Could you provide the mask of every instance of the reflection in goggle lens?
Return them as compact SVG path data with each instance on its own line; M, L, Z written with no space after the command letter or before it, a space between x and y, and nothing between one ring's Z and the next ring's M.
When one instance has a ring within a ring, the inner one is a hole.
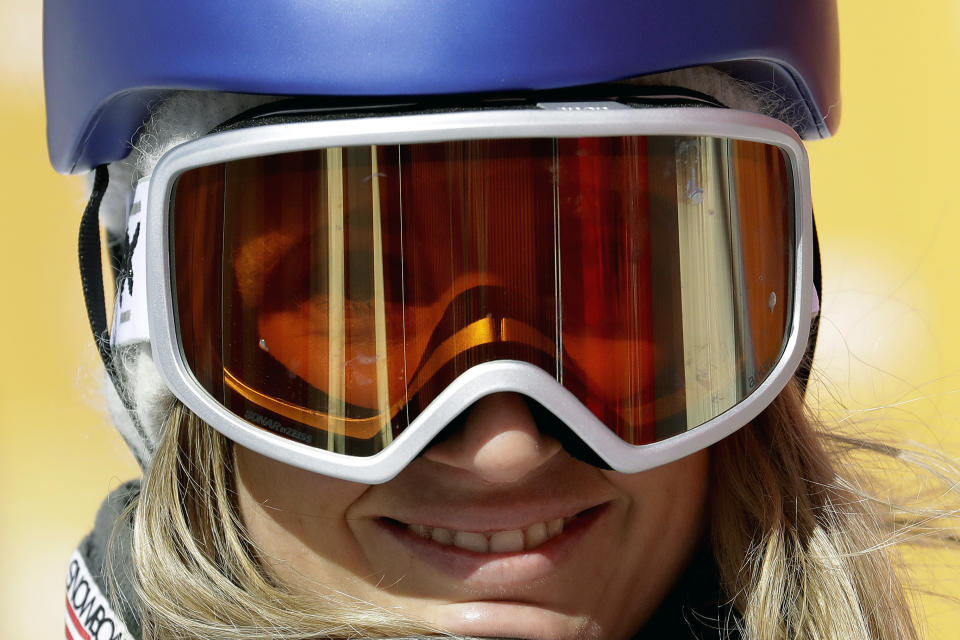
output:
M389 444L458 376L476 364L503 359L527 362L546 370L623 440L634 445L655 442L700 425L745 399L773 367L783 350L791 308L793 200L791 175L783 153L772 145L710 137L630 136L605 138L493 140L321 149L240 160L189 170L178 179L172 204L178 327L186 361L202 386L237 416L297 441L348 455L373 455Z

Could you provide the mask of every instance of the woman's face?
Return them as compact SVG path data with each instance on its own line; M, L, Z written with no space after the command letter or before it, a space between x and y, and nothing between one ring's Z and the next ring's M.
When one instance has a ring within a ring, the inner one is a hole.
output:
M640 628L676 581L702 538L709 456L705 451L638 475L604 471L569 456L553 438L543 435L525 402L519 395L502 393L485 397L471 408L458 429L429 448L392 481L372 486L337 480L295 468L237 447L237 471L240 512L265 562L281 578L298 589L324 597L339 592L461 635L521 638L627 638Z

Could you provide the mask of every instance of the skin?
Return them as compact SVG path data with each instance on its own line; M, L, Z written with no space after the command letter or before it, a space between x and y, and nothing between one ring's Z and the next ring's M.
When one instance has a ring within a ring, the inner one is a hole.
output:
M390 482L369 487L303 471L237 447L238 500L242 517L268 566L283 580L306 592L326 595L333 589L459 634L530 639L627 638L641 628L682 572L703 536L709 455L707 450L638 475L604 471L570 457L556 441L542 434L521 396L503 393L488 396L473 406L460 430L433 445ZM534 549L510 553L477 553L419 538L400 523L488 533L523 528L542 521L573 516L561 535Z

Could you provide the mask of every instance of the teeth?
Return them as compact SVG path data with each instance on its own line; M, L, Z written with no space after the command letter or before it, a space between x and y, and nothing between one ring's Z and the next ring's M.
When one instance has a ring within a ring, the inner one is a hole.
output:
M478 553L508 553L534 549L562 533L564 529L576 516L565 518L559 518L544 522L537 523L525 529L502 531L487 533L453 530L417 524L408 525L410 531L421 538L430 539L444 546L454 546Z
M451 530L440 528L432 528L431 537L434 541L444 545L452 545L454 538L453 532Z
M548 534L546 523L540 522L530 527L524 531L525 543L525 548L532 548L538 546L548 540L550 536Z
M431 532L429 528L424 525L410 525L410 530L420 537L427 539L431 539Z
M558 519L551 520L546 523L547 533L548 537L554 537L559 534L563 530L564 524L564 518L556 518Z
M489 550L494 553L518 552L524 550L524 531L518 530L503 531L492 534L489 541Z
M454 536L453 541L454 546L476 552L483 553L487 552L489 548L489 543L486 537L481 533L473 532L457 531Z

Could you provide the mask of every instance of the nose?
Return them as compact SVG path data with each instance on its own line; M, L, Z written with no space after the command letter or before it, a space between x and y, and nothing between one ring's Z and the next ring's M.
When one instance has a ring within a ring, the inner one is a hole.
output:
M543 465L561 450L561 445L557 440L540 432L528 405L520 395L513 393L498 393L483 397L469 409L463 424L448 437L434 444L422 454L428 460L469 471L488 483L509 483L518 481Z

